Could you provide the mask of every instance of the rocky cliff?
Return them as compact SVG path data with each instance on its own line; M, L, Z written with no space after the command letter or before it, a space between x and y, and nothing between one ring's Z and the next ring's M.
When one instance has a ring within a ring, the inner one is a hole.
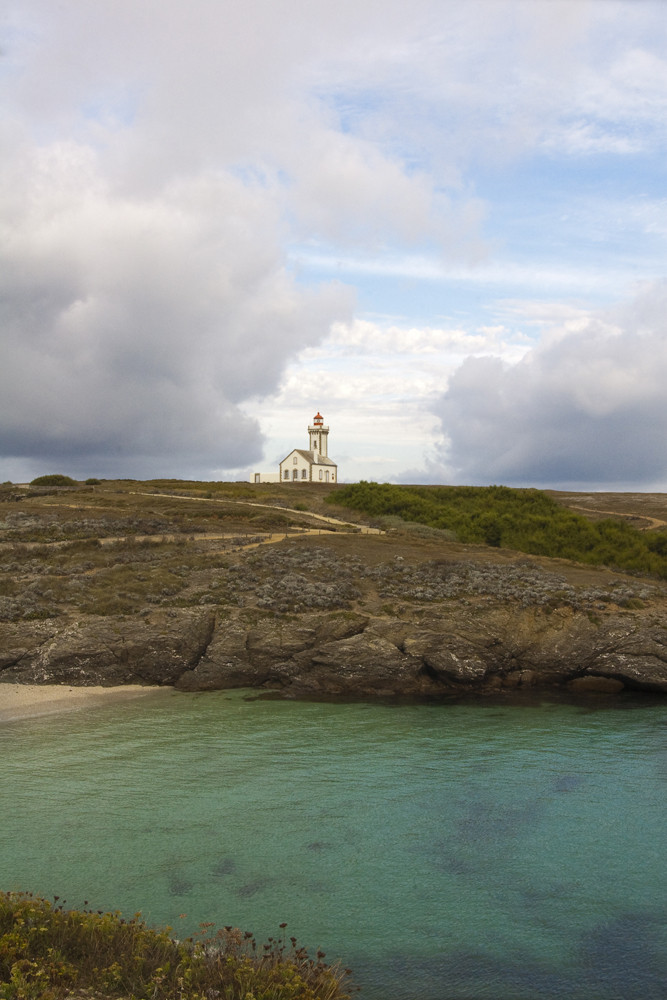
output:
M660 607L606 610L602 615L570 607L530 607L489 600L462 600L394 613L371 615L346 610L292 614L256 609L172 608L138 616L91 616L4 624L0 633L0 681L81 685L164 684L192 691L244 687L275 689L288 696L409 696L429 698L530 686L614 692L627 688L652 692L667 692L667 611Z
M189 535L167 530L225 510L211 500L184 507L184 498L105 493L85 495L86 507L51 498L6 515L0 583L0 681L80 685L161 684L188 690L247 687L279 690L287 696L340 697L409 696L430 698L531 686L619 691L625 688L655 692L667 691L667 583L659 580L485 546L461 545L442 532L423 529L363 537L352 532L274 537L209 532ZM136 536L139 531L165 531L165 535Z

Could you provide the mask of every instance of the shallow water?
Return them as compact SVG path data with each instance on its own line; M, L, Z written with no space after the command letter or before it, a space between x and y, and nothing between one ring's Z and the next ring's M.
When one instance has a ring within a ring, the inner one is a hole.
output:
M395 706L244 700L242 693L179 694L162 692L136 701L59 716L5 723L0 729L1 886L64 897L69 904L142 913L151 924L170 924L181 937L206 920L251 929L264 939L284 920L300 942L345 959L370 1000L517 1000L543 998L566 1000L663 1000L667 992L667 908L664 863L664 797L667 774L667 709L661 703L600 702L593 706L468 704Z

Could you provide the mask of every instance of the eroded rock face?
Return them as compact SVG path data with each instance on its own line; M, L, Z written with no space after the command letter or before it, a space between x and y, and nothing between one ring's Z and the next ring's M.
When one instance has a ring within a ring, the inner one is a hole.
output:
M109 616L100 617L92 616L64 624L60 620L12 626L11 645L5 641L7 625L0 634L1 650L0 661L6 664L0 675L0 680L36 684L67 684L82 686L94 685L111 686L130 683L159 684L174 684L185 669L198 663L210 642L214 630L215 618L211 612L197 609L182 609L154 615L149 621ZM23 649L17 645L17 635L24 632Z
M435 680L443 683L452 682L474 682L483 680L495 660L488 655L488 649L480 649L479 644L457 635L449 635L445 642L443 634L430 630L426 632L419 632L406 638L402 644L405 652L422 660L428 674Z
M297 683L305 684L311 689L340 694L383 692L414 691L422 663L419 658L408 656L389 640L375 633L369 628L363 632L342 640L326 643L317 650L312 658L309 670L296 678Z
M2 625L0 633L0 681L112 685L124 683L173 684L184 690L207 690L239 687L278 688L288 695L395 696L438 697L467 692L538 686L613 693L626 687L654 692L667 692L667 612L609 614L599 621L568 607L554 611L503 604L482 607L455 602L410 618L364 615L350 612L286 615L238 610L217 616L213 609L176 609L152 613L148 618L90 617Z

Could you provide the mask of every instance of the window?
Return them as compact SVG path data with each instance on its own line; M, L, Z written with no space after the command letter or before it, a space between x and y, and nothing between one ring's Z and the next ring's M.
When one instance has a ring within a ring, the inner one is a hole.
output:
M301 478L305 480L307 477L307 471L304 467L303 471L302 469Z
M297 456L294 456L293 459L293 465L296 465L298 460Z
M254 482L256 483L260 483L261 481L261 474L259 473L255 473L254 476Z
M323 471L321 468L319 471L319 479L322 480L323 478Z
M331 478L332 482L335 481L335 475L332 471Z
M284 472L284 479L288 480L289 478L289 470L286 469Z

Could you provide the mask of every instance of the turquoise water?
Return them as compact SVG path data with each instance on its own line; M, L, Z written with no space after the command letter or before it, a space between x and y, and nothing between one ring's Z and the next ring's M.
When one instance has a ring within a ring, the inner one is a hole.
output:
M546 998L565 1000L662 1000L667 994L667 911L664 848L667 710L662 704L600 701L597 706L476 704L390 706L245 700L242 693L159 694L131 702L0 726L1 887L62 896L72 905L142 913L151 924L170 924L181 937L206 920L253 930L264 939L284 920L300 942L349 963L369 1000L516 1000Z

